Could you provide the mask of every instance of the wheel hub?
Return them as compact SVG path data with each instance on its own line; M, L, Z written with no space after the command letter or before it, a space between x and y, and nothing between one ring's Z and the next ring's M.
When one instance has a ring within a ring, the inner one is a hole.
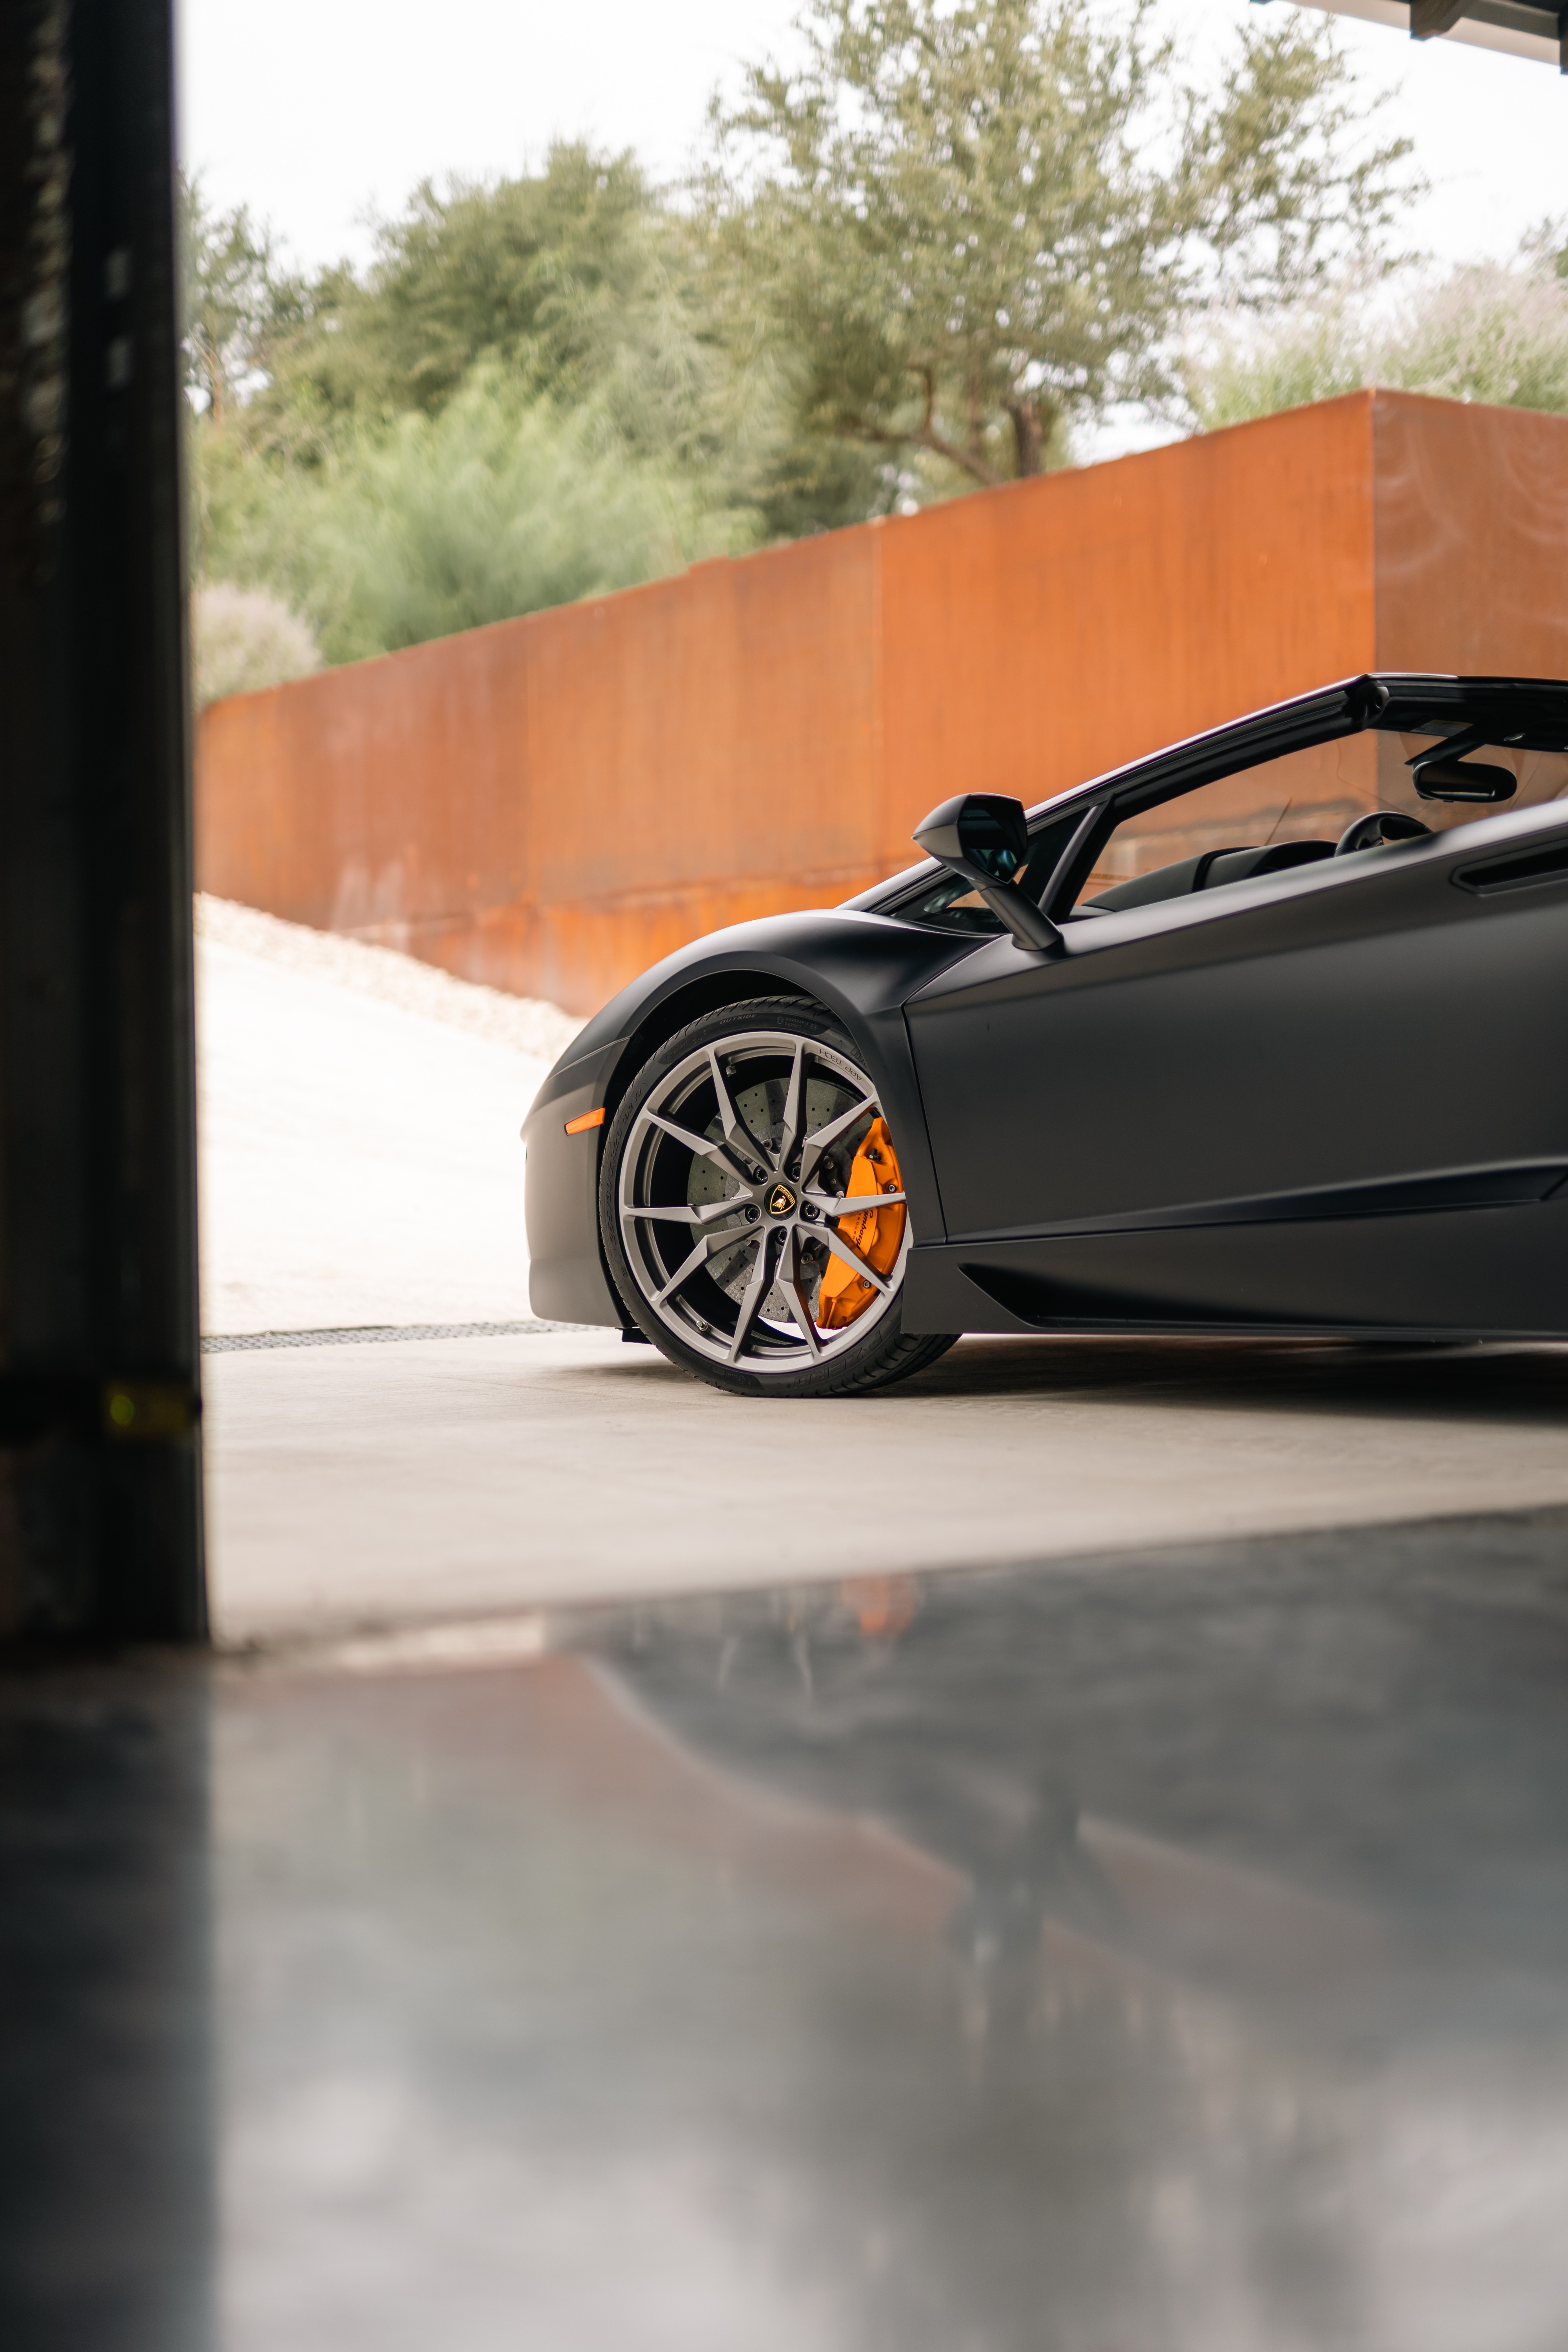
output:
M642 1107L617 1177L621 1228L633 1276L659 1319L701 1353L763 1374L824 1360L875 1323L892 1300L909 1239L901 1184L873 1086L862 1069L831 1046L788 1033L755 1031L697 1050L664 1077Z

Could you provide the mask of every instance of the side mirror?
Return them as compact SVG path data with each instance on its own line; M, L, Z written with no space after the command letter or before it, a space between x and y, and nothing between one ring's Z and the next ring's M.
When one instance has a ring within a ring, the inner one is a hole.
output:
M933 809L915 830L914 840L927 853L966 879L1009 929L1019 948L1040 951L1061 946L1061 933L1019 887L1016 877L1027 862L1029 848L1026 814L1021 802L1003 795L970 793L954 796Z

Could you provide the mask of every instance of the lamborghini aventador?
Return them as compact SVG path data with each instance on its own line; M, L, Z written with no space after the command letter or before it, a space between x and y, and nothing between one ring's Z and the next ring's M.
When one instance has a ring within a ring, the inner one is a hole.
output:
M1194 1332L1390 1339L1568 1335L1568 682L1384 674L1340 682L1192 739L1027 809L1005 794L962 793L916 828L924 860L837 908L758 919L707 937L653 967L591 1020L548 1076L524 1126L532 1309L542 1318L620 1328L718 1387L756 1394L862 1393L920 1370L964 1332Z

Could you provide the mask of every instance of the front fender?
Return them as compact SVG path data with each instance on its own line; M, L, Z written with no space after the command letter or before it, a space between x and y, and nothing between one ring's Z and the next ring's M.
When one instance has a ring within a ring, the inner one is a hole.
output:
M901 1006L925 983L984 942L935 933L861 910L831 910L763 919L709 936L655 965L595 1016L547 1076L524 1128L529 1154L526 1195L532 1311L548 1318L624 1326L625 1318L604 1266L597 1224L598 1171L605 1127L566 1137L565 1124L592 1108L613 1109L633 1076L663 1041L703 1011L772 991L808 997L840 1020L878 1088L895 1136L915 1232L922 1242L945 1239L945 1224Z

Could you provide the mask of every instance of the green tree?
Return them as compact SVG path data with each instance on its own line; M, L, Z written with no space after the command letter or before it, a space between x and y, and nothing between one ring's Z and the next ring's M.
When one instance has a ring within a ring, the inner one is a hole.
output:
M307 414L385 416L442 408L480 361L498 362L529 392L573 405L597 401L634 444L667 443L687 425L704 370L684 279L686 253L632 155L603 156L579 142L552 145L542 173L487 182L422 183L401 215L380 225L374 260L363 280L341 270L317 288L312 315L278 355L274 400Z
M244 205L222 215L209 211L198 179L180 183L179 200L184 335L182 346L186 386L215 418L226 416L264 382L282 340L297 332L309 312L310 297L303 280L281 267L270 230L257 226Z
M188 247L193 289L192 543L198 576L271 592L310 620L329 659L350 659L660 575L702 555L755 544L759 524L742 488L753 436L714 338L699 335L689 282L699 257L690 237L661 212L633 161L557 145L540 175L487 184L421 185L398 218L383 226L375 262L362 279L343 266L300 284L280 272L270 239L242 213L214 223L193 205Z
M1348 254L1374 248L1394 205L1405 142L1368 149L1346 68L1326 29L1247 30L1217 95L1175 92L1170 47L1152 37L1154 0L1132 0L1121 28L1107 30L1086 0L809 0L801 68L752 67L740 106L713 112L714 152L703 190L734 337L765 331L783 352L805 430L944 464L973 484L1040 471L1073 421L1163 388L1170 333L1204 292L1223 285L1244 304L1318 284Z
M1568 218L1547 218L1524 240L1521 257L1527 266L1568 280Z

